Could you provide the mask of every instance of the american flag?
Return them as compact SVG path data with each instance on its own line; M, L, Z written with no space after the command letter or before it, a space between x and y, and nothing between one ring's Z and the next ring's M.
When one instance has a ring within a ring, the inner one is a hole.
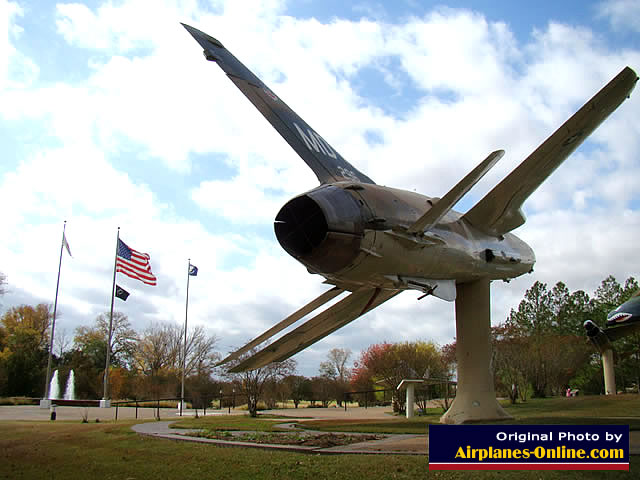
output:
M150 257L147 253L141 253L127 246L122 240L118 239L118 246L116 258L116 271L124 274L132 278L137 279L146 284L155 286L157 283L157 279L152 273L149 261Z

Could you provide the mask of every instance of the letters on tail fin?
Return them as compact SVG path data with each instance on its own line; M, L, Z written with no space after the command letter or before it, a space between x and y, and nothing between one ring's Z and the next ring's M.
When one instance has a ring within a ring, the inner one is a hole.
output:
M631 68L626 67L543 143L510 174L462 217L479 230L489 235L500 236L522 225L526 221L521 209L523 203L558 166L629 96L639 78Z
M235 57L216 39L186 24L182 24L185 28L203 48L206 59L217 63L230 79L255 106L314 172L321 183L331 183L345 180L363 183L374 184L373 180L359 171L348 162L300 117L278 97L256 76Z

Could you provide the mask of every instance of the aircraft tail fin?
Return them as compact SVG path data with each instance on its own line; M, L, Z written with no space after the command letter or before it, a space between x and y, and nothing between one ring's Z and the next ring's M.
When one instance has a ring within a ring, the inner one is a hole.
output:
M313 171L321 183L331 183L343 180L374 184L373 180L359 171L342 157L332 146L317 133L300 117L267 87L264 83L234 56L216 39L199 30L183 23L182 25L202 47L205 58L216 63L226 73L229 78L271 124Z
M504 154L504 150L498 150L493 152L482 162L449 191L445 196L440 199L408 229L409 233L423 232L430 229L433 225L440 221L471 188L491 169Z

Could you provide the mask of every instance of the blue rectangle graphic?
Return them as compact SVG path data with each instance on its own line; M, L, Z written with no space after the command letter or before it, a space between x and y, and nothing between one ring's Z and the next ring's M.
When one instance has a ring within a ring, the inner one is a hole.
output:
M476 469L595 469L628 470L629 454L629 427L625 425L430 425L429 430L429 469L471 470Z

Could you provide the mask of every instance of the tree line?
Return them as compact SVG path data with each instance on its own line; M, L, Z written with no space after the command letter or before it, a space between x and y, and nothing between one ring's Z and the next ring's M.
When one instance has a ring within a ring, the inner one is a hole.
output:
M216 402L222 408L241 401L254 416L259 408L274 408L278 402L292 401L296 409L303 400L311 406L328 406L331 402L355 401L368 404L388 403L398 411L404 410L404 398L394 390L403 378L427 379L426 383L418 389L416 399L419 409L426 410L429 399L438 399L445 411L449 405L455 379L455 342L441 346L425 340L392 343L384 342L372 345L353 359L351 350L338 348L331 350L320 364L316 376L309 378L297 374L295 359L273 364L253 371L233 374L215 364L221 359L217 349L218 338L197 325L188 331L185 376L186 397L198 408ZM528 396L561 395L567 387L594 394L604 392L600 355L586 338L582 325L589 318L604 328L607 313L628 299L639 287L632 276L621 285L610 275L600 285L591 297L582 290L571 292L561 281L550 289L544 283L536 282L528 289L518 307L512 310L504 322L492 328L494 378L498 394L515 401L526 401ZM142 331L136 332L125 314L114 312L110 350L109 397L115 399L143 399L176 398L180 393L184 332L182 325L164 322L151 324ZM40 397L44 394L51 314L50 305L40 304L35 306L22 305L7 310L0 319L0 396ZM100 314L91 325L76 328L72 342L64 331L57 334L53 352L54 366L59 372L60 390L70 370L74 370L77 398L101 399L108 338L109 314ZM623 390L637 389L640 382L640 334L615 342L616 383ZM0 274L0 292L7 280Z
M535 282L526 292L517 309L513 309L504 323L492 328L493 340L493 368L498 389L514 403L519 399L525 401L529 395L539 397L563 394L568 387L586 394L604 394L603 372L600 355L586 337L583 322L589 319L605 329L607 314L629 299L638 289L638 282L631 276L621 286L612 275L604 279L591 297L582 290L571 292L563 282L559 282L550 289L545 283ZM614 342L616 383L621 391L638 390L640 383L640 334L635 334Z

